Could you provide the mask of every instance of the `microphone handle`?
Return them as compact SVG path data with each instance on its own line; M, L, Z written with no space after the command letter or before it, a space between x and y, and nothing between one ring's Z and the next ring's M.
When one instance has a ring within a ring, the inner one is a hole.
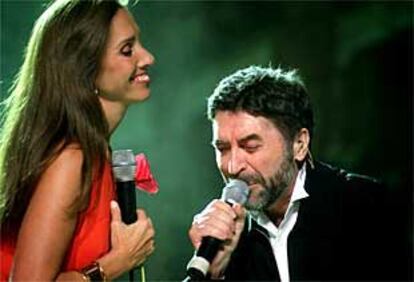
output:
M219 239L210 236L202 237L202 241L198 250L197 251L195 256L190 262L187 269L187 278L183 281L204 281L208 270L209 266L215 257L223 241Z
M209 236L207 236L202 238L202 242L197 252L197 256L199 256L204 258L209 262L211 263L215 257L223 241L219 239Z
M135 185L135 181L125 181L123 182L120 181L116 182L117 190L118 201L121 212L121 217L124 223L129 224L133 223L137 221L136 206Z

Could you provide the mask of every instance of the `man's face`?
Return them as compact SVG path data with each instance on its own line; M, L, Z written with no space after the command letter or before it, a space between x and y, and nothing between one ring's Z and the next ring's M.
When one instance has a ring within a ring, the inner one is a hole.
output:
M218 111L213 122L213 139L212 143L215 149L217 165L226 181L233 178L244 180L249 185L250 191L250 195L246 207L252 210L263 210L269 208L292 183L296 177L297 169L293 157L291 145L288 145L282 134L274 125L271 121L263 117L256 117L244 112Z

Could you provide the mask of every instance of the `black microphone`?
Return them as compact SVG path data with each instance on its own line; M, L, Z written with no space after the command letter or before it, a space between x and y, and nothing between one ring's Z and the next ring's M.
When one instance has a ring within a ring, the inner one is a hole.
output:
M121 212L121 217L123 222L127 224L133 223L137 221L136 207L135 184L136 160L132 150L127 149L125 150L117 150L113 151L112 156L112 166L117 188L117 194L118 202ZM129 281L132 282L134 281L134 269L129 270Z
M190 261L187 266L187 273L188 277L183 281L200 281L204 280L209 268L211 263L216 255L222 243L222 240L209 236L202 238L201 244L194 257ZM243 205L245 204L248 199L249 191L248 185L243 181L236 179L232 179L223 189L221 199L230 205L237 203Z
M135 157L132 150L115 150L112 154L112 164L114 176L116 181L118 202L121 212L121 218L124 223L129 224L136 222L137 218L136 209L135 182L135 178L136 164Z

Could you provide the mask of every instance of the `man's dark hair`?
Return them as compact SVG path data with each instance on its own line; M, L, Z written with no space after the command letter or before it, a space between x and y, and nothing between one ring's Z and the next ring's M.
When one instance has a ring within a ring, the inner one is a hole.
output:
M293 142L294 138L301 128L307 128L312 138L314 124L313 115L310 99L304 84L298 75L296 70L289 71L285 71L280 68L265 68L258 66L250 66L250 67L242 69L221 80L208 100L208 119L213 120L218 111L229 111L234 112L243 111L255 116L262 116L272 121L275 126L279 129L288 142Z

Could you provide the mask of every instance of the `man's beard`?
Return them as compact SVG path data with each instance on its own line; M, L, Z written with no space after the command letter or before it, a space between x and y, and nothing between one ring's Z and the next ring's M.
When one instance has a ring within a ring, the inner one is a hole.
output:
M293 156L291 152L287 152L283 158L283 160L280 166L272 176L266 179L262 175L256 174L240 178L250 184L252 183L257 184L261 186L259 191L253 191L259 193L255 195L255 199L253 199L251 195L245 205L248 210L255 211L263 211L267 209L278 200L283 193L284 193L291 183L296 173L296 165L294 161Z

